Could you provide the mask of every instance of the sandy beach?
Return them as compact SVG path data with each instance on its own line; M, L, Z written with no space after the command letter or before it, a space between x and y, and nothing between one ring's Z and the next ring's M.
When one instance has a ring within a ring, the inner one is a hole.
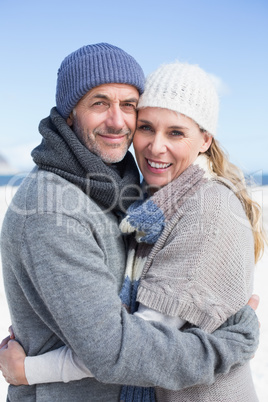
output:
M258 310L258 314L261 325L261 336L259 349L251 363L254 381L258 396L260 402L264 402L268 401L268 316L267 312L268 304L268 293L266 288L268 281L268 250L266 249L263 257L256 267L255 278L255 292L260 296L261 302ZM0 339L4 338L7 334L7 329L10 324L10 319L4 291L2 276L2 272L1 271L0 282L0 314L1 318L0 323ZM268 231L268 186L254 188L254 196L262 206L263 210L263 221L267 231ZM10 201L16 190L14 187L0 187L0 229L1 227L4 215ZM4 402L6 399L6 395L7 385L1 375L0 378L0 402Z

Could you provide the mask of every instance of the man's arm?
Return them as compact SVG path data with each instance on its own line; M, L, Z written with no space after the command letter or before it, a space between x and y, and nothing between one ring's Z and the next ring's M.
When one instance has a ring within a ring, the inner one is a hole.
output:
M13 385L32 385L44 383L59 382L68 382L82 379L88 377L93 377L92 373L88 370L82 361L75 355L71 349L65 346L37 356L27 356L21 346L18 342L8 342L11 337L7 337L1 342L0 347L7 345L5 352L0 353L0 361L3 366L2 372L7 381ZM184 325L185 321L177 317L169 317L144 306L140 305L138 311L134 314L148 321L158 321L163 322L169 326L175 326L179 329ZM9 330L12 334L12 339L16 338L10 325Z
M240 333L229 328L225 328L216 335L209 335L198 329L182 332L157 323L149 323L139 318L128 314L122 307L114 277L105 263L102 251L90 232L85 237L85 228L76 231L76 236L66 236L66 227L63 216L61 226L55 226L55 217L48 214L38 217L38 226L35 217L28 219L24 240L24 255L30 255L35 272L28 272L34 285L46 304L46 308L53 318L50 324L66 345L68 345L100 382L145 386L159 386L170 389L178 389L200 383L213 383L216 373L227 373L232 366L245 361L255 352L258 341L258 324L256 316L249 307L245 308L240 324ZM192 364L197 359L200 370L193 372ZM44 313L41 308L39 312L41 319ZM43 228L37 233L35 228ZM24 266L29 267L27 260ZM54 233L49 237L47 233Z
M31 385L40 383L55 382L63 381L68 382L74 380L79 380L86 377L91 377L92 375L84 365L67 346L62 347L53 351L37 356L27 357L23 349L18 342L12 341L6 342L10 340L9 337L4 339L0 345L0 348L3 347L0 351L0 368L7 382L14 385ZM258 296L253 295L248 303L255 311L258 306L259 302Z

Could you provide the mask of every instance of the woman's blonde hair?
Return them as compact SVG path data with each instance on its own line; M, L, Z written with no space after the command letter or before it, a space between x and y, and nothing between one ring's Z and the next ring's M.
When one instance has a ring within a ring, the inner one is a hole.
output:
M268 242L262 226L262 214L260 205L249 196L244 176L240 169L229 161L228 157L221 148L218 142L215 138L212 138L212 142L210 148L206 152L210 160L212 166L212 170L219 176L228 180L236 187L236 194L240 200L244 208L244 209L252 228L254 240L255 264L261 257L264 250L264 244Z

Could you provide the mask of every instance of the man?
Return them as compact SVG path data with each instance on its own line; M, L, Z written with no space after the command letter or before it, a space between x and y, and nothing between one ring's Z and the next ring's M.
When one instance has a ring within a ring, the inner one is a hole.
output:
M2 254L4 279L14 332L28 355L37 355L66 344L73 350L95 377L67 383L54 383L35 386L9 387L8 401L119 401L120 384L138 385L143 387L159 385L166 388L177 389L195 384L213 382L214 374L227 372L232 366L247 359L254 353L257 342L257 320L251 309L245 307L240 324L231 326L210 335L193 328L184 333L156 323L149 323L126 312L118 296L125 268L125 243L119 231L118 224L127 207L140 196L139 175L131 155L127 150L135 130L136 120L136 106L144 85L144 76L141 68L134 59L122 50L109 44L96 44L82 47L65 58L58 72L56 107L52 109L49 117L41 121L39 129L44 140L31 154L37 166L19 188L7 213L2 229ZM198 370L190 364L197 358Z

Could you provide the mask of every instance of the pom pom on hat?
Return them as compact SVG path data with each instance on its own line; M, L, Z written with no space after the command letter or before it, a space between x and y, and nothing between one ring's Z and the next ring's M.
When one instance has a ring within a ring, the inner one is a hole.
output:
M56 92L56 104L58 112L66 119L82 97L91 89L103 84L114 83L119 83L131 85L137 88L140 94L143 93L145 77L142 69L133 57L118 47L105 43L101 43L84 46L67 56L63 61L58 71L57 87Z
M149 107L155 107L166 108L177 112L189 117L193 120L202 128L215 137L217 127L219 104L219 98L215 87L209 75L198 66L186 63L174 62L176 63L166 64L161 66L147 77L144 92L139 101L138 109Z

